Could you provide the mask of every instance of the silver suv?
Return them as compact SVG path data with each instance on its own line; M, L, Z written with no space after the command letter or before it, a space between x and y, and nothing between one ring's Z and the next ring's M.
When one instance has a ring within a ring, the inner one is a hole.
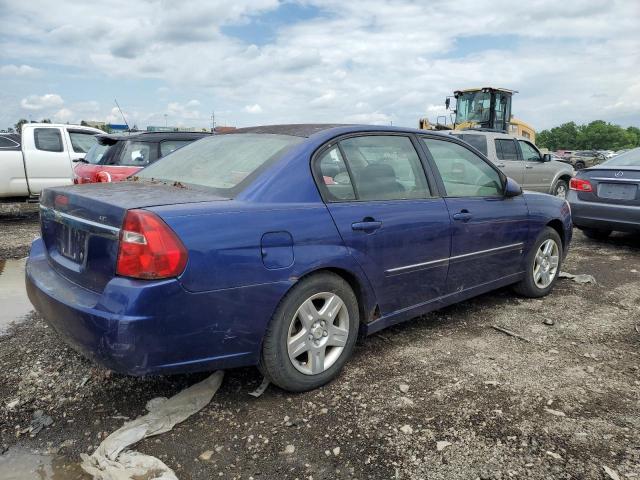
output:
M516 181L525 189L546 193L565 198L567 193L570 179L575 175L575 171L571 165L563 162L552 160L550 154L542 154L535 145L525 138L498 132L462 130L448 132L452 135L470 144L486 156L509 177Z

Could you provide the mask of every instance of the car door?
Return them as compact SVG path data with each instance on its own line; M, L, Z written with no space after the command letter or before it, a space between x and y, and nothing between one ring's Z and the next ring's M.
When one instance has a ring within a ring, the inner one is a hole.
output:
M391 134L371 134L345 138L329 146L315 158L315 175L330 212L344 242L367 276L374 289L382 316L433 300L443 294L446 282L448 258L450 253L450 218L443 198L437 196L433 176L429 182L412 136Z
M451 219L452 242L447 284L447 293L455 293L515 276L523 270L523 249L528 236L528 210L523 195L507 198L504 194L504 177L492 164L464 146L449 140L430 137L420 137L437 172L441 187L446 194L445 199Z
M527 185L525 179L525 165L520 156L516 142L513 138L506 137L504 138L494 138L495 158L496 158L495 165L502 170L505 175L511 178L527 189Z
M61 127L25 127L23 131L23 152L29 190L31 194L39 195L43 188L72 184L73 178L72 163Z
M554 179L555 169L549 162L544 162L542 155L534 145L525 140L518 140L518 142L522 157L524 160L524 184L527 189L545 193L550 193L552 189L552 184Z

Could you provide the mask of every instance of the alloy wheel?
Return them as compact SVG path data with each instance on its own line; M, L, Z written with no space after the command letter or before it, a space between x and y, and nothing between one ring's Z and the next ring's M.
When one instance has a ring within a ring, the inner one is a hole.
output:
M565 199L567 194L567 189L565 185L561 183L556 188L555 196Z
M297 370L306 375L317 375L329 369L338 359L342 353L349 337L349 314L345 303L337 294L330 292L322 292L313 295L303 302L291 320L287 338L287 349L290 361Z
M559 247L555 240L551 239L546 239L540 246L536 254L534 261L534 267L533 272L534 282L539 289L544 289L550 286L557 274L559 263Z

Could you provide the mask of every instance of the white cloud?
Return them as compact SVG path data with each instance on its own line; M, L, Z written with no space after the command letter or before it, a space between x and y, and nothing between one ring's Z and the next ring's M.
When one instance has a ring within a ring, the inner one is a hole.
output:
M58 123L65 123L70 122L74 119L76 114L71 110L67 108L63 108L59 110L53 115L53 117L54 121Z
M251 105L247 105L244 107L244 111L250 114L257 114L262 113L263 109L262 108L259 104L255 104Z
M34 77L39 76L42 72L40 69L26 65L17 65L9 64L0 66L0 75L4 76L27 77Z
M41 96L35 95L31 95L21 100L21 107L27 110L37 111L49 109L62 106L64 102L61 96L57 94L46 94Z
M71 105L69 109L81 115L75 103L88 102L87 98L71 98L74 82L83 82L78 91L107 105L128 82L156 95L132 95L127 116L130 121L164 124L164 112L169 121L207 126L211 110L224 111L240 125L255 123L260 113L269 112L269 122L337 122L356 121L416 126L419 117L443 115L444 98L456 89L473 86L496 85L521 91L514 99L514 113L540 130L572 119L580 122L597 119L640 123L640 110L637 106L637 73L640 60L639 10L636 2L619 0L589 0L559 3L555 0L529 2L460 0L456 2L425 2L370 0L299 0L302 4L318 7L323 14L310 20L285 22L262 44L253 37L246 41L224 35L224 25L244 25L250 31L252 19L277 8L277 0L238 0L232 3L192 1L187 9L179 3L112 1L110 10L99 9L91 2L80 3L60 0L52 10L44 0L5 3L0 21L0 50L7 67L23 68L18 64L56 64L47 75L47 82L67 82L68 90L60 90ZM0 112L0 123L16 122L5 113L19 111L17 89L13 106ZM27 97L21 103L22 113L42 103ZM100 48L87 41L88 37L100 39ZM93 115L114 115L100 109ZM89 87L96 78L96 90L92 92Z

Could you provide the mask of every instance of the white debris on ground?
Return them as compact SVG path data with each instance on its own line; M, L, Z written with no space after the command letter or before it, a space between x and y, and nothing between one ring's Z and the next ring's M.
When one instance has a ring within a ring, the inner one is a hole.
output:
M182 422L206 406L220 387L224 375L224 371L217 371L206 379L182 391L168 399L153 399L147 403L148 414L126 423L106 438L91 456L82 453L81 467L96 480L130 480L141 478L152 480L178 480L172 469L155 457L124 449L145 438L170 431L175 425Z
M591 275L587 274L573 274L566 272L561 271L558 276L558 278L563 278L570 279L577 283L581 284L585 284L589 283L593 284L597 284L595 277Z

